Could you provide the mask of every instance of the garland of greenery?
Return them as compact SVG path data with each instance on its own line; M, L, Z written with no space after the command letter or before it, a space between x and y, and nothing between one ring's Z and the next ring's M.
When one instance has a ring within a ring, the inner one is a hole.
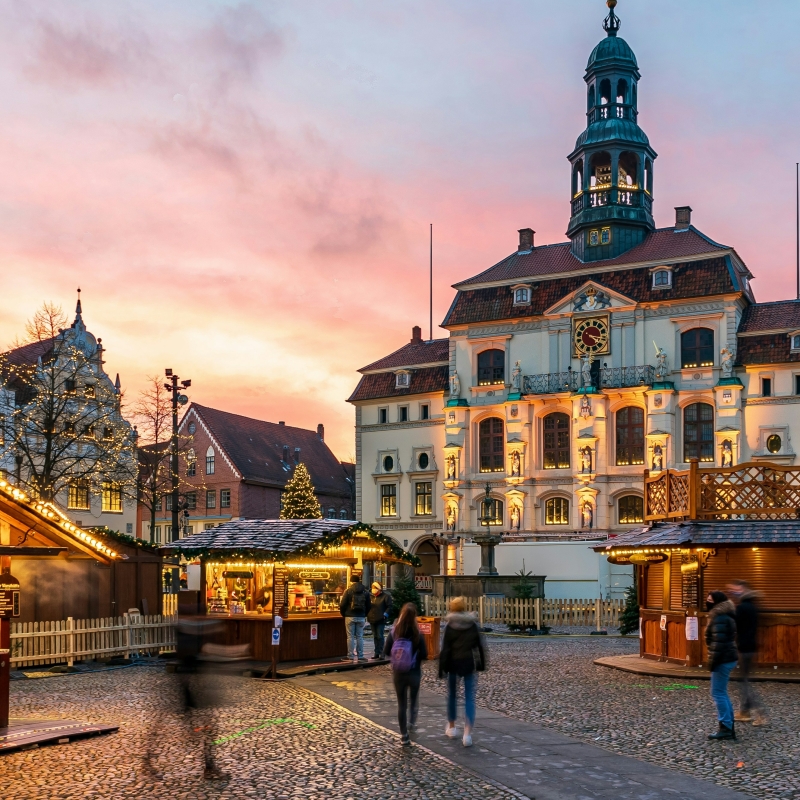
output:
M310 558L319 559L324 557L324 551L328 548L350 544L357 534L364 534L373 542L387 550L394 560L416 567L421 565L420 558L403 550L393 539L376 531L370 525L358 523L342 531L330 533L311 543L289 552L277 550L273 551L257 548L246 548L233 550L193 546L189 545L189 540L180 540L174 544L163 546L170 551L188 557L204 559L223 556L227 559L247 559L251 560L262 559L279 562L289 559Z
M110 529L107 526L85 527L84 530L89 531L97 535L103 535L120 543L139 548L147 552L157 553L159 548L154 544L124 533Z

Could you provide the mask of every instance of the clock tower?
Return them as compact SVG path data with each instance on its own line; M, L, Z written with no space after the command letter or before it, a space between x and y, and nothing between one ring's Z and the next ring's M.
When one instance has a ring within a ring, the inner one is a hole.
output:
M584 79L587 85L587 127L577 140L575 148L568 158L571 164L571 217L567 232L573 254L583 262L592 262L616 257L640 243L655 227L652 213L653 195L653 164L657 156L644 132L638 125L638 84L640 77L636 57L629 45L619 36L620 20L614 11L618 0L606 0L610 11L604 22L607 35L595 48L590 56Z

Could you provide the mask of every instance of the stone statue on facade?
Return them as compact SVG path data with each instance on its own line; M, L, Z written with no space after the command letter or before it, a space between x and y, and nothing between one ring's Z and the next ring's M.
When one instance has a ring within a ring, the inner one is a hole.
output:
M581 417L584 419L588 419L591 415L591 403L588 396L582 395L580 402L580 408L579 412Z
M460 394L460 380L457 372L453 371L450 376L449 383L450 381L450 395L451 399L455 399L459 398Z
M447 458L447 480L457 480L456 463L456 455L449 455Z
M661 471L663 468L663 452L662 448L660 444L656 444L653 449L652 460L652 471Z
M588 445L580 450L580 454L581 474L592 473L592 453L591 449Z
M512 476L516 477L520 475L521 471L521 462L520 455L518 451L513 451L511 458L511 472Z
M722 455L721 460L722 462L721 467L733 467L733 460L732 445L730 440L725 440L722 444Z
M582 528L589 529L593 529L593 504L588 500L583 502L581 509L581 518Z
M512 505L510 510L511 524L511 528L514 530L519 530L521 523L521 509L516 503Z
M511 374L511 380L512 390L515 392L521 392L521 383L522 377L521 372L521 362L517 360Z
M721 357L720 361L723 379L732 377L733 370L734 356L732 352L727 348L722 348L720 355Z
M591 358L589 354L585 354L581 359L581 369L582 385L586 390L592 386L591 369Z
M446 522L447 530L453 532L456 530L457 514L455 504L451 503L447 505L447 511Z
M654 344L656 351L656 359L655 376L657 380L662 381L666 380L669 373L668 357L664 349L655 344L655 341Z

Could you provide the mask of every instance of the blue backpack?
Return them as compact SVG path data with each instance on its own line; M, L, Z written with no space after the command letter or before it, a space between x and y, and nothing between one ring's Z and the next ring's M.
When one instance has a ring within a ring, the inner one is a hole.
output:
M416 663L416 658L411 640L400 638L393 642L390 655L391 667L396 672L408 672L413 669Z

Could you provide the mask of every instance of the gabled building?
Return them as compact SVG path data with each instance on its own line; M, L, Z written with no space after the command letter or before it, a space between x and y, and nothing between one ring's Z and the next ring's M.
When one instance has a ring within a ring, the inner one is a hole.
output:
M362 521L388 532L413 553L443 534L452 538L442 551L441 569L458 570L462 543L487 527L511 542L613 536L643 522L643 472L686 467L691 458L724 467L764 458L783 463L795 463L794 438L800 436L800 422L787 412L800 401L800 302L757 304L751 288L752 273L733 247L718 242L694 224L689 204L675 209L671 225L656 227L657 154L638 122L639 68L634 52L619 35L620 22L610 1L604 37L591 54L586 69L586 125L569 154L565 180L566 242L540 245L532 228L520 229L515 250L492 266L454 285L456 293L442 326L449 332L448 340L416 341L361 370L362 377L350 401L356 406L358 507ZM423 452L432 471L430 478L418 465ZM416 504L434 486L432 500ZM483 512L488 488L491 514Z
M192 403L180 422L179 435L182 441L180 491L188 506L179 535L183 536L210 528L232 519L276 519L280 516L282 491L292 476L296 465L302 462L308 468L324 517L353 520L355 493L352 464L340 462L324 442L324 427L320 423L314 431L250 418ZM171 540L171 497L167 496L157 513L153 541L165 543ZM140 507L139 518L140 536L150 540L150 512Z

